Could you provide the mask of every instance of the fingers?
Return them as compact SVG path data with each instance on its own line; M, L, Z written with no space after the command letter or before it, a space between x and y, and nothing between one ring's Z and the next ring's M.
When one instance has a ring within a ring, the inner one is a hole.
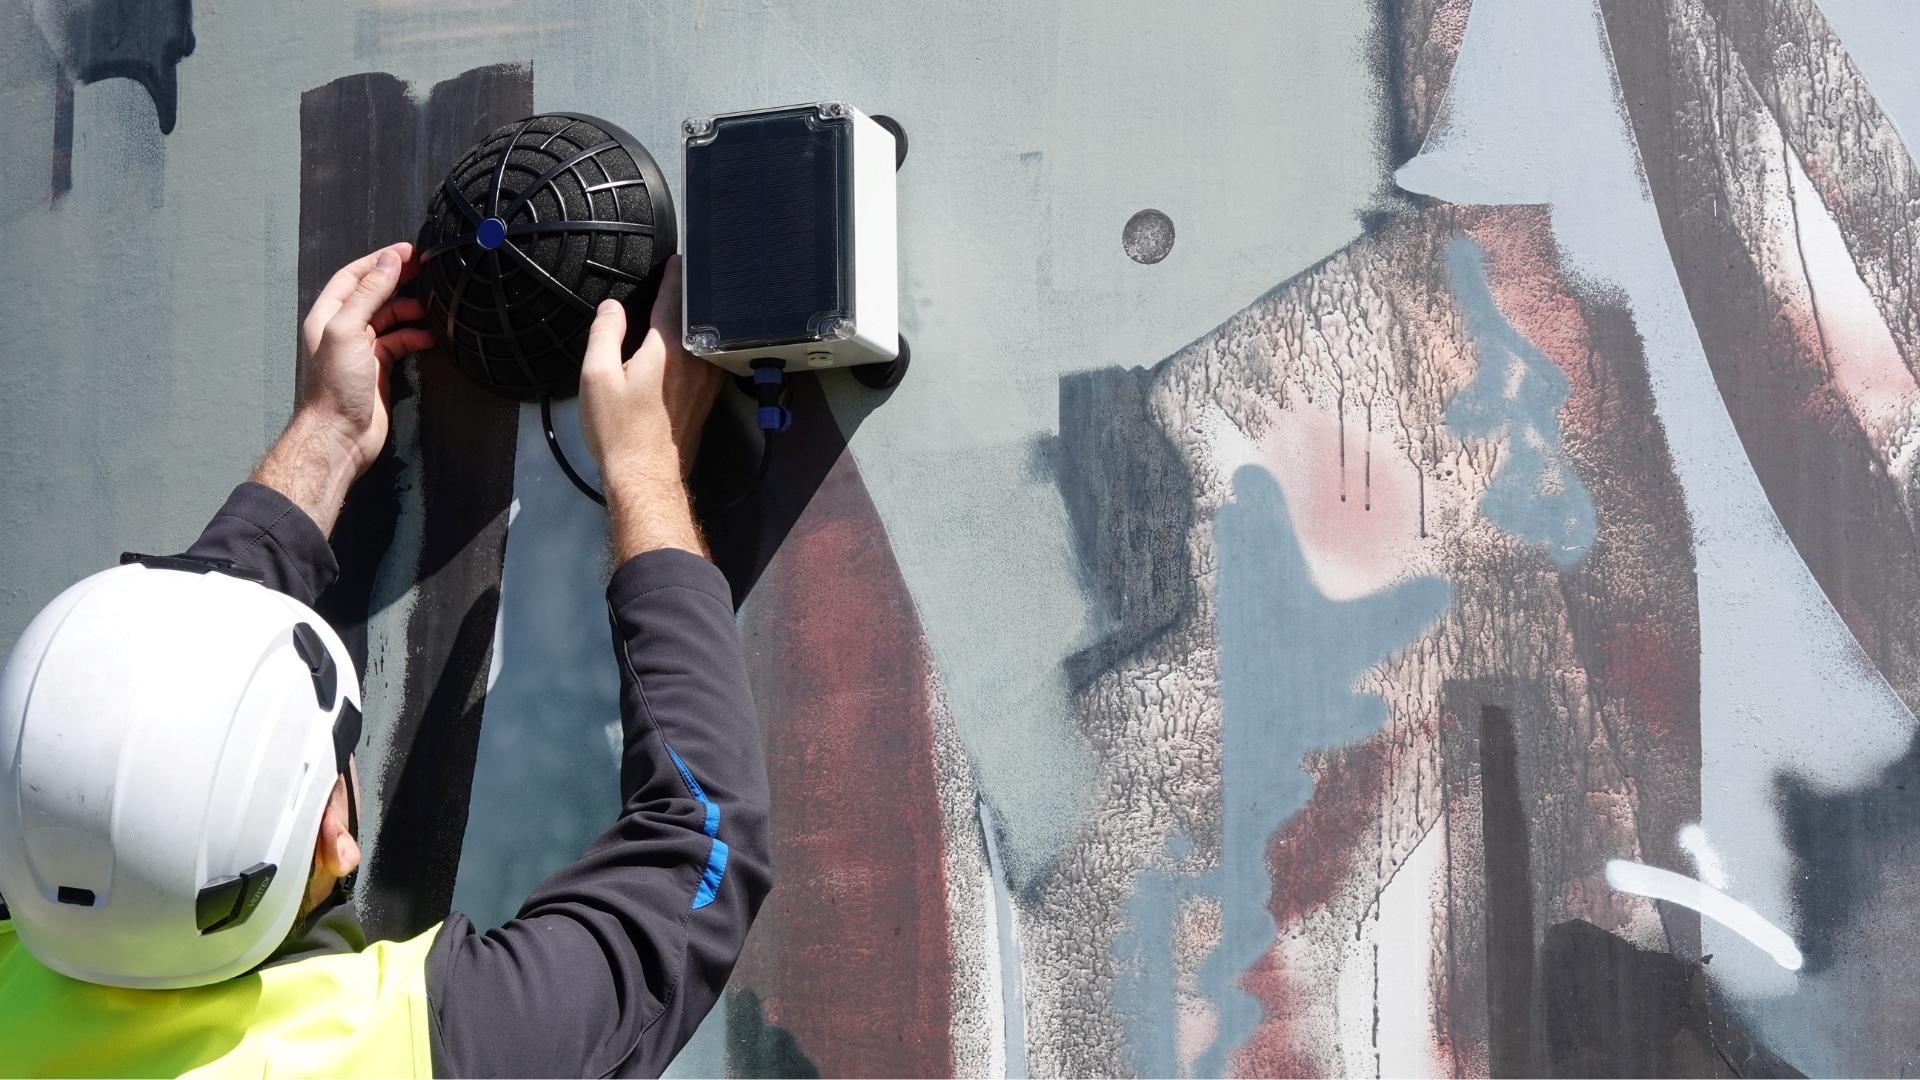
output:
M323 288L317 301L331 301L335 309L346 299L368 271L372 269L379 255L390 248L400 246L396 244L373 251L349 263L334 274Z
M681 336L682 283L681 258L677 254L668 260L665 266L663 277L650 314L650 326L670 342L678 343Z
M384 305L368 323L377 334L385 334L398 324L418 322L426 317L425 306L418 300L411 297L399 297Z
M635 354L648 356L662 362L682 349L681 314L681 287L680 257L670 257L664 269L660 287L656 295L650 315L649 329Z
M626 315L621 303L608 299L598 306L594 321L590 327L581 373L583 381L603 379L618 372L623 364L621 349L626 330Z
M380 308L390 300L399 284L405 256L401 244L377 252L373 267L364 274L327 324L329 332L352 333L369 324Z
M326 325L359 285L368 272L375 267L378 257L384 252L393 251L399 259L411 264L412 248L411 243L401 242L370 252L337 271L323 288L309 312L307 323L316 331Z
M434 348L436 341L435 336L427 329L415 327L406 327L378 337L373 345L376 355L381 361L390 361Z

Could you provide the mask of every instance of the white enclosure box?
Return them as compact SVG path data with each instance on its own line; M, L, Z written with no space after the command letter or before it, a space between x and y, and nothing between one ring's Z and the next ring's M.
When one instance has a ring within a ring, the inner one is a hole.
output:
M777 359L788 371L891 362L899 349L894 133L842 102L823 102L686 120L684 124L683 204L685 211L683 322L687 351L739 374L748 374L755 360Z

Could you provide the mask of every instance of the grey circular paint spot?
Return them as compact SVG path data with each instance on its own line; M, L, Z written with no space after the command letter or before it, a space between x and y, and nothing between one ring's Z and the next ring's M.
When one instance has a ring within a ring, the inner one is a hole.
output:
M1156 209L1146 209L1138 212L1128 219L1123 229L1122 238L1123 249L1129 258L1143 264L1153 264L1162 260L1169 254L1175 239L1174 224L1167 215Z

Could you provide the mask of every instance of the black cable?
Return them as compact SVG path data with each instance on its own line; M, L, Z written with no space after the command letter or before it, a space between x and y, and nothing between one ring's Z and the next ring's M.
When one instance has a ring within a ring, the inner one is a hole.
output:
M756 393L760 403L756 419L763 435L762 454L753 482L717 511L715 515L724 515L736 510L759 490L769 473L773 459L774 436L791 422L791 415L786 406L787 392L783 369L779 360L763 359L754 361ZM556 463L576 488L599 505L607 506L604 496L584 480L571 465L560 445L553 426L550 395L541 398L541 414L545 438Z
M791 424L791 414L786 404L788 393L783 361L768 356L751 361L753 392L757 400L756 423L762 434L763 444L759 465L752 483L716 512L716 516L724 516L736 510L760 490L770 470L774 455L775 436Z
M763 435L763 446L759 464L753 482L741 491L731 500L716 511L716 516L726 515L737 509L745 503L760 489L769 472L774 455L774 431L765 431Z
M551 404L552 400L549 395L541 399L541 412L545 437L554 458L566 477L584 494L603 507L607 504L604 496L590 485L576 472L567 459L556 436L552 419Z

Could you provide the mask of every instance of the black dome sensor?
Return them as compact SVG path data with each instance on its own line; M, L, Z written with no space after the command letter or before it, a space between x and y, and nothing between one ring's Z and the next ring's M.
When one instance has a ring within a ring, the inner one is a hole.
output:
M419 289L429 317L457 366L477 383L519 401L576 393L587 333L598 303L612 297L628 310L629 349L643 336L667 259L678 249L673 200L656 161L636 139L613 124L587 115L550 112L498 128L464 157L432 195L417 245L421 262Z

